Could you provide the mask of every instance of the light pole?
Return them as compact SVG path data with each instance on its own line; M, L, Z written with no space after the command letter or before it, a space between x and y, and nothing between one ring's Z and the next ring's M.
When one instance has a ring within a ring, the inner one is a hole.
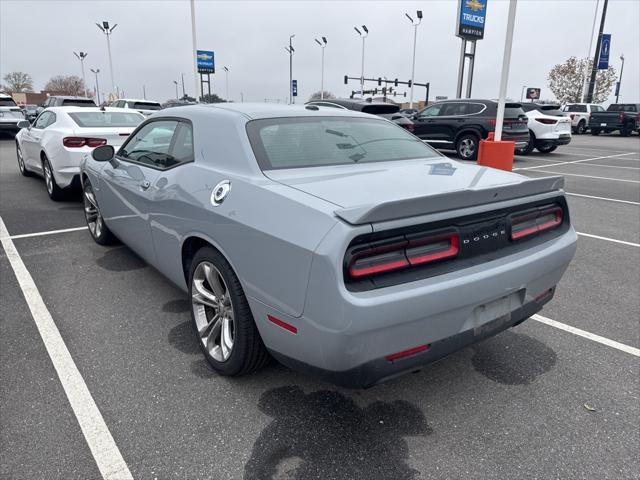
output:
M409 109L413 108L414 79L415 67L416 48L417 32L417 28L420 23L422 19L422 11L418 9L417 14L417 21L414 21L413 18L406 13L405 14L412 24L414 28L413 54L412 65L410 96L410 102Z
M284 48L289 54L290 63L289 74L289 104L294 103L293 97L292 92L293 94L293 87L292 64L292 60L293 54L295 50L292 45L292 40L295 36L295 34L290 36L289 46Z
M192 29L192 54L193 64L194 86L194 93L195 101L198 102L198 91L203 89L201 84L199 90L198 86L199 82L198 78L197 59L197 48L196 33L195 10L195 4L194 0L190 0L191 25ZM202 91L202 95L204 98L204 92Z
M228 67L224 66L223 68L225 72L225 80L226 86L225 84L226 90L226 101L229 102L229 86L228 75L229 71Z
M365 47L365 40L369 32L366 26L362 24L362 28L364 33L360 31L357 27L354 27L355 30L362 39L362 48L361 69L361 98L365 97L364 96L364 69Z
M83 96L86 96L86 88L87 90L86 82L84 66L84 60L88 54L89 53L85 52L80 51L79 53L73 52L76 57L80 60L81 64L82 77L84 86L84 89Z
M621 84L622 77L624 66L624 56L623 53L620 57L621 62L622 62L619 79L618 84L616 90L616 103L618 103Z
M94 73L95 77L96 91L97 102L99 106L100 104L100 95L99 90L98 75L100 71L100 69L90 69L91 72Z
M586 99L586 103L593 103L593 97L596 81L596 77L598 70L598 64L601 52L603 32L606 19L606 15L608 3L608 0L604 0L598 37L596 43L594 59L592 66Z
M105 34L107 39L108 55L109 61L110 75L112 87L112 93L115 93L118 97L118 92L115 85L113 68L112 63L112 58L110 44L110 37L113 31L117 26L117 24L110 26L108 21L103 21L101 26L98 22L96 24L101 31Z
M589 49L587 53L587 59L590 59L593 40L595 29L599 4L600 0L596 0L596 5L592 27L589 45ZM580 103L584 103L585 92L587 85L588 66L589 68L588 61L584 68L583 75L583 82L581 94L581 98Z
M320 46L322 51L321 70L321 87L320 91L321 95L321 100L324 99L324 88L323 84L324 82L324 54L325 48L327 44L327 40L324 36L320 38L322 38L322 42L315 38L315 42Z
M178 83L175 79L173 82L175 86L175 92L176 90L175 96L176 94L176 99L179 99L178 88Z
M182 88L183 98L187 96L186 95L184 83L184 73L181 74Z

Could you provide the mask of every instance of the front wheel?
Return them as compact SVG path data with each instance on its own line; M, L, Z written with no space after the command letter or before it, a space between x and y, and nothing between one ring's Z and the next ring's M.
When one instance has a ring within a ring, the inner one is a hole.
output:
M189 273L189 295L192 306L191 310L193 326L201 349L206 359L215 371L226 376L239 376L253 372L264 366L270 358L258 331L246 298L239 281L229 264L220 253L210 247L203 247L198 251L193 259Z
M473 134L465 134L459 138L456 144L456 150L459 157L464 160L475 160L477 156L478 151L479 137Z
M115 237L106 225L100 211L95 194L89 181L86 179L83 189L83 198L86 223L90 233L95 242L101 245L107 245L115 243Z

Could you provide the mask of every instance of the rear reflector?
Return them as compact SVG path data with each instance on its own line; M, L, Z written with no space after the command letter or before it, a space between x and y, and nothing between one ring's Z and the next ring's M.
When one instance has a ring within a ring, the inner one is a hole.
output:
M560 225L563 220L563 211L561 207L557 206L527 213L519 216L513 216L511 219L511 239L516 240L547 230L552 229Z
M282 328L294 334L297 334L297 328L294 326L277 318L270 315L267 315L269 321Z
M427 350L431 347L428 344L426 345L422 345L409 349L392 354L385 356L385 359L389 361L393 361L413 355Z
M63 145L68 148L80 148L86 146L93 148L104 145L107 143L106 139L98 138L76 137L63 137Z

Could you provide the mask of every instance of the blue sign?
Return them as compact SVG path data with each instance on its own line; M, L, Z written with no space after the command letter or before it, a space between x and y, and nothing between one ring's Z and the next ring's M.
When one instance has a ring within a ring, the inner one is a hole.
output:
M604 70L608 69L609 65L609 59L611 39L611 34L603 34L601 42L600 54L598 64L598 69Z
M297 80L293 79L295 80L292 80L292 96L296 97L297 95Z
M214 51L210 51L196 50L197 67L198 73L205 73L209 74L211 73L215 73L214 55Z
M487 0L458 0L456 36L470 40L475 40L482 39L484 35L485 24L486 16Z

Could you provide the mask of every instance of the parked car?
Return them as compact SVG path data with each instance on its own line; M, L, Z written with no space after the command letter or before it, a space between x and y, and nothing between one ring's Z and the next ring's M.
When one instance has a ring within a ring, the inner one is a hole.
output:
M28 121L33 122L36 118L38 114L38 106L34 104L26 104L24 107L24 111L25 117Z
M212 368L224 375L235 376L258 370L272 355L287 366L321 375L335 383L362 388L415 369L523 321L547 304L576 250L576 235L569 218L561 177L529 178L513 173L452 161L389 121L347 109L265 104L234 103L173 108L142 123L118 150L109 145L96 148L83 162L81 169L87 226L96 243L105 244L117 237L189 295L195 339Z
M147 116L150 115L156 111L162 109L162 105L158 102L141 99L143 100L135 99L120 99L112 102L111 106L114 107L129 109L133 109Z
M376 115L391 121L412 132L414 131L414 122L405 116L399 113L400 107L396 104L392 103L375 101L363 99L330 99L326 100L311 100L304 105L312 105L352 110L370 114Z
M417 113L412 119L415 124L415 134L420 138L438 149L455 149L459 157L464 160L476 160L480 140L487 138L489 133L495 130L498 102L490 100L459 99L437 102ZM502 140L515 141L515 148L522 148L528 144L529 136L527 125L527 118L519 103L506 103L503 127Z
M171 108L181 106L194 105L197 103L195 102L187 101L183 100L173 99L166 101L163 105L162 103L162 108Z
M17 105L10 95L0 94L0 134L7 134L13 136L20 130L18 123L25 119L23 112Z
M405 109L400 109L398 113L410 117L418 113L418 109L412 108L407 108Z
M36 174L44 177L47 191L52 200L58 200L62 198L65 190L80 187L79 168L81 159L95 147L108 144L115 146L120 146L137 125L144 120L144 116L131 110L108 108L102 109L97 107L91 108L77 107L51 107L42 112L31 126L25 119L20 124L21 129L16 136L16 146L19 169L24 176Z
M517 149L517 153L521 155L528 155L535 149L542 153L550 153L556 150L558 146L570 144L571 138L571 119L561 110L559 105L530 103L523 103L522 106L528 118L528 124L530 139L527 145L523 148Z
M635 130L640 132L640 104L625 104L619 103L610 105L605 112L595 112L590 115L589 122L589 126L592 135L599 135L601 132L608 133L615 131L619 131L621 136L629 136Z
M597 104L579 103L565 105L562 109L562 111L568 114L571 119L572 133L579 134L585 134L588 128L590 114L594 112L601 112L605 111L603 107Z
M97 106L93 99L85 97L71 96L49 96L38 108L37 112L38 116L44 109L51 107L65 106L88 107L95 107Z

